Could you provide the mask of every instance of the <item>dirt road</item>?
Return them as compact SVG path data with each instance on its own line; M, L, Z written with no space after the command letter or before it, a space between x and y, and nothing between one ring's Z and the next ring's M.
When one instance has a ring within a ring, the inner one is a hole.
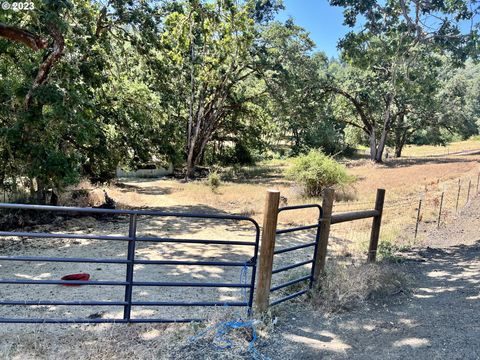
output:
M272 358L293 359L456 359L480 359L480 201L477 197L459 218L457 224L431 234L429 240L431 246L425 249L419 249L409 254L409 258L400 265L404 271L415 276L414 287L411 295L398 295L387 303L371 304L366 308L349 313L328 318L321 314L299 307L289 312L290 318L281 319L277 334L263 351Z

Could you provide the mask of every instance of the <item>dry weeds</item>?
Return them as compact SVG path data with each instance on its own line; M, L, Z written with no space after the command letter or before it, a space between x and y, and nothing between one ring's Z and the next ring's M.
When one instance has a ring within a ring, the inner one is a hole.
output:
M82 324L64 325L41 324L35 325L7 325L11 330L2 334L2 342L0 346L0 359L50 359L54 360L73 359L98 360L121 359L152 359L161 360L187 359L191 360L202 359L240 359L251 358L251 351L259 353L258 346L267 339L270 328L259 321L254 321L257 338L253 348L249 347L252 340L252 327L231 329L221 336L216 336L216 330L227 321L231 320L231 316L218 313L205 323L175 324L94 324L86 325Z
M314 305L327 313L336 313L351 310L362 305L369 299L380 299L407 291L409 282L409 278L396 266L384 263L353 265L346 265L330 262L326 269L325 273L321 282L321 288L313 292L312 301Z

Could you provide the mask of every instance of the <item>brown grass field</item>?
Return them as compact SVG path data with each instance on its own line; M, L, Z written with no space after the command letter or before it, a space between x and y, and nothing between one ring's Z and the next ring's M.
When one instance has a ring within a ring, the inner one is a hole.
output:
M146 179L136 180L122 179L122 183L129 185L125 188L113 187L106 190L124 207L143 207L196 206L201 205L231 213L252 215L257 218L261 218L265 191L269 188L278 189L288 200L288 205L316 202L320 200L301 197L299 189L294 184L283 177L283 171L290 165L288 160L274 160L250 167L242 167L231 181L223 181L218 190L212 191L203 180L186 183L170 179ZM337 206L344 208L357 203L374 202L376 188L386 188L388 201L402 200L428 191L440 191L451 182L460 179L472 179L476 185L477 176L480 171L480 141L466 141L452 144L451 148L472 150L476 145L478 152L466 155L454 155L430 158L414 157L387 160L384 164L377 165L365 160L346 161L348 172L358 178L351 188L346 190L346 194L338 196ZM435 153L436 147L428 146L415 148L409 147L406 153L421 154ZM299 214L296 223L301 223L304 214ZM344 197L348 201L342 201Z
M428 147L408 148L406 159L390 159L380 166L363 159L345 161L349 173L358 179L351 188L338 192L333 212L340 212L372 208L377 188L386 188L386 198L380 243L380 257L388 257L405 247L426 243L429 229L436 229L440 195L445 192L440 226L449 226L467 203L467 198L475 196L480 170L480 141L451 144L450 149L471 150L463 154L442 155L442 149ZM218 358L218 354L205 352L203 347L185 347L186 339L198 330L192 325L150 325L134 326L112 325L11 325L1 327L0 358L10 359L47 358L107 359L120 357L150 359L201 358ZM220 187L213 190L202 180L186 183L173 179L121 179L105 189L121 208L153 208L168 211L241 214L253 217L261 224L265 191L270 188L279 189L289 205L320 202L322 199L304 198L297 186L283 177L283 172L289 165L289 160L275 160L254 166L226 170ZM126 249L124 245L92 240L52 240L10 238L3 242L2 255L125 258ZM252 232L242 224L235 226L213 221L184 221L144 218L139 221L139 233L151 236L166 236L183 238L234 239L252 239ZM86 271L101 280L122 280L125 268L117 265L29 263L12 263L0 264L3 276L24 279L56 279L66 273ZM91 299L112 301L122 297L122 292L112 289L101 292L95 285L76 288L28 287L7 285L0 289L2 298L27 300L44 299L83 300ZM332 226L329 255L345 262L364 260L371 226L371 218ZM137 256L147 259L232 260L248 259L251 255L244 250L218 246L210 249L183 245L147 245L137 247ZM190 268L179 266L150 268L140 265L134 274L140 280L161 279L175 281L209 281L230 282L238 281L238 271L216 267ZM88 234L126 235L128 226L126 218L109 222L92 218L81 218L65 221L60 218L49 224L23 230ZM243 295L237 291L217 289L194 292L178 289L170 291L151 289L138 289L135 295L140 300L172 300L237 301ZM29 309L14 306L6 308L2 316L38 317L42 318L63 316L75 318L89 316L98 311L100 317L109 318L121 316L122 309L64 309L60 306L37 306ZM138 308L135 317L196 317L195 309L171 308ZM279 227L315 223L317 215L311 210L285 212L279 219ZM275 257L274 267L311 258L311 249L305 249L290 257ZM277 238L277 246L296 245L315 235L310 232ZM273 284L308 274L309 268L298 268L295 273L273 278ZM216 308L205 311L206 318L226 317L225 310ZM413 237L420 198L422 206L417 239ZM244 358L233 355L225 358ZM458 212L456 208L459 193Z
M409 157L398 159L388 159L384 164L378 165L364 159L344 161L350 173L358 179L350 188L337 192L334 212L341 212L373 208L377 188L386 188L386 199L382 233L382 237L385 241L394 242L399 246L411 245L414 241L413 236L419 200L422 199L422 208L417 243L421 242L426 225L432 224L437 220L441 194L444 192L443 208L441 216L441 223L448 222L455 214L459 180L461 184L459 202L459 210L467 201L469 181L471 182L470 197L477 191L478 176L480 172L480 140L470 140L451 144L447 147L451 153L465 151L465 153L444 156L445 147L423 146L410 146L404 151ZM185 209L207 209L213 212L217 211L251 216L261 223L265 191L270 188L278 189L287 200L288 205L311 203L318 203L322 200L302 197L299 187L283 177L283 172L289 165L289 160L273 160L256 166L237 169L233 175L229 174L230 181L223 181L218 189L212 191L204 180L185 183L171 179L150 180L146 179L138 180L120 179L126 187L113 186L106 190L124 207L147 207L162 208L175 207ZM363 220L354 223L340 224L333 228L333 236L343 238L342 251L365 251L371 220ZM280 223L301 225L314 222L317 214L309 209L281 214Z

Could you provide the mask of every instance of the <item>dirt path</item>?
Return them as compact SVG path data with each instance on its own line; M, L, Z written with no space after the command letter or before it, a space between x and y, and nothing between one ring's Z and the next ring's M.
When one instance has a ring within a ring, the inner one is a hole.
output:
M329 318L300 306L288 311L289 317L281 319L275 335L263 351L273 359L417 359L480 359L480 201L478 197L463 213L457 224L431 234L429 240L432 246L409 254L411 258L399 266L415 277L413 293L407 296L401 295L385 304L370 304L368 308Z

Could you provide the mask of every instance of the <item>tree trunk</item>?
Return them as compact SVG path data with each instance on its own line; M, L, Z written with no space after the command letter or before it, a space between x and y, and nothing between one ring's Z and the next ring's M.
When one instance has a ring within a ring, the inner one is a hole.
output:
M300 138L299 134L298 129L293 129L292 132L293 132L294 142L294 150L297 155L300 151Z
M396 134L395 145L395 156L396 158L400 158L402 154L402 151L408 137L408 131L406 130L401 134Z
M386 99L386 103L384 115L383 129L376 151L374 161L378 163L382 163L382 158L387 139L388 133L392 124L392 116L390 110L393 98L392 94L388 94Z
M387 136L388 131L385 128L382 132L382 134L379 142L377 147L374 161L378 163L380 163L382 162L382 158L386 142Z
M403 144L401 145L399 145L395 147L395 152L394 156L397 158L400 158L402 153L403 148Z
M194 148L195 147L191 146L189 148L187 160L186 172L186 176L185 180L189 181L187 180L193 179L194 175L195 167L195 159Z
M370 151L370 160L374 161L375 160L377 145L375 133L375 129L373 127L370 133L369 133Z
M195 167L203 157L205 150L205 148L213 133L207 130L207 132L203 131L200 133L196 133L192 138L192 142L190 143L187 160L186 175L186 180L194 178Z
M403 146L401 143L401 137L402 139L401 133L401 129L396 128L394 132L395 133L395 137L394 141L395 145L394 152L394 157L397 158L401 157L401 154Z
M397 125L395 129L395 156L396 158L400 158L402 153L403 148L408 138L413 132L409 132L408 128L404 122L405 114L401 113L399 117Z
M35 180L36 184L36 188L34 188L34 193L32 194L35 200L36 204L45 205L47 200L47 191L46 184L41 180L37 178Z

